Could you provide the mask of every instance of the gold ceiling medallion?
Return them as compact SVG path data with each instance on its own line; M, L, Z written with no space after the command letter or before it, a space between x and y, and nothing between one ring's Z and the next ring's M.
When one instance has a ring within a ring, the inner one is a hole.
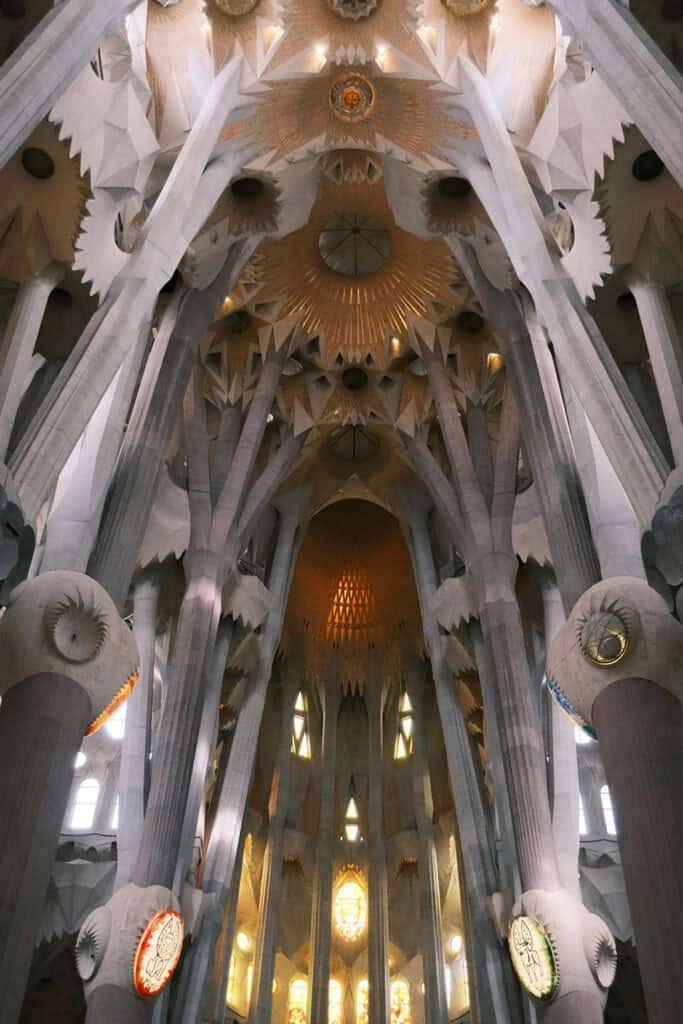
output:
M493 5L493 0L442 0L445 6L455 15L461 17L467 17L481 13Z
M368 119L374 107L376 95L374 87L369 79L355 72L351 72L338 77L330 89L329 100L331 110L340 120L350 123L356 123Z
M333 11L342 18L356 21L369 16L378 7L378 0L328 0L328 4Z
M249 14L258 6L259 0L213 0L216 7L221 13L231 17L240 17Z

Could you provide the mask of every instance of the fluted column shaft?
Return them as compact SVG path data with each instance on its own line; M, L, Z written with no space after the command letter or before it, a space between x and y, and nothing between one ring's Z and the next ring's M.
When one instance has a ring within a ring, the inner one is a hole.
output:
M667 426L673 456L677 466L683 459L683 351L666 290L660 283L636 278L630 285L630 290L636 302Z
M437 583L424 508L415 500L404 502L404 514L410 531L411 551L421 611L424 636L429 651L448 766L451 791L455 806L463 865L464 882L473 942L467 953L473 1016L481 1024L515 1024L521 1019L517 992L488 910L488 902L498 887L496 871L488 841L486 822L466 728L457 700L452 675L446 663L442 637L429 607L429 599L436 590Z
M180 892L191 864L193 844L206 783L206 779L216 727L221 690L234 631L234 621L230 617L220 619L217 631L216 641L208 671L207 688L201 713L201 717L183 826L183 831L176 875L175 890Z
M291 741L294 704L301 682L298 674L291 667L285 674L282 697L282 714L276 772L272 784L269 804L270 822L261 883L252 987L248 1019L248 1024L270 1024L272 1009L272 988L274 973L279 921L279 911L282 887L282 868L284 852L285 830L291 761Z
M133 630L140 658L138 682L126 704L126 721L121 753L121 763L119 779L119 821L117 841L118 857L115 890L131 881L142 835L150 772L151 728L157 613L161 582L156 572L149 571L136 580L133 591Z
M432 1024L447 1024L449 1017L445 982L440 890L433 827L433 798L427 756L424 714L424 673L418 673L415 666L410 666L407 677L407 690L412 706L413 724L413 745L412 762L414 807L417 827L418 849L418 867L423 970L425 989L425 1019Z
M10 319L5 332L0 350L0 463L6 459L11 434L31 364L34 350L49 297L62 278L65 270L63 265L53 263L29 279L21 288L16 298Z
M591 709L619 828L619 843L647 1003L650 1024L675 1024L680 1020L683 1001L683 883L683 810L681 796L683 789L683 708L679 699L668 691L644 679L626 679L607 686L597 697Z
M5 1024L14 1024L19 1018L42 910L45 901L60 828L65 814L74 767L74 760L92 712L90 697L82 687L67 677L51 673L39 673L14 686L4 695L0 709L0 893L0 1020Z
M383 745L383 682L380 671L368 673L368 686L366 693L369 744L368 755L368 966L369 990L369 1024L388 1024L390 1008L388 960L388 906L384 814Z
M323 1024L328 1024L332 910L333 863L332 852L334 837L335 783L337 728L341 691L336 673L332 672L331 677L325 680L323 695L323 720L318 825L315 870L312 901L309 986L309 1006L308 1019Z

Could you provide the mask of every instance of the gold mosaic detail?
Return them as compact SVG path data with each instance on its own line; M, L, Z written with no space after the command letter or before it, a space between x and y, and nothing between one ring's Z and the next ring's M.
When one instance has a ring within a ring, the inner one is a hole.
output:
M376 93L373 84L366 77L354 72L337 77L330 90L329 101L331 110L339 119L351 123L356 123L367 119L371 114L375 104Z

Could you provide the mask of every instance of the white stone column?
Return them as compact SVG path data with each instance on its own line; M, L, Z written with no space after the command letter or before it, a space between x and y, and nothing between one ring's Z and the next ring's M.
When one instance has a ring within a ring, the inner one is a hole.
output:
M384 815L383 736L384 684L380 668L371 651L372 670L368 671L365 698L368 716L368 965L369 995L369 1024L388 1024L390 1010L388 955L389 936L388 929L388 901Z
M683 459L683 351L665 286L636 276L630 283L630 289L636 302L666 422L674 459L677 467Z
M665 163L679 184L683 187L683 78L642 27L622 0L550 0L566 30L582 40L601 76Z
M291 744L294 703L301 684L300 674L293 665L285 669L282 691L282 713L277 764L272 784L269 803L269 832L262 872L252 986L247 1024L271 1024L273 984L279 922L279 911L282 888L282 871L291 760Z
M563 887L578 899L582 900L578 878L579 834L579 789L578 766L574 725L553 697L549 697L551 705L552 741L552 823L560 877ZM549 571L543 570L541 574L541 590L543 601L546 651L550 645L554 636L564 623L565 617L560 592Z
M65 0L48 12L19 47L0 68L0 168L4 165L44 117L95 53L101 39L137 5L138 0Z
M133 631L140 658L138 683L126 703L125 729L121 751L121 764L119 778L119 819L117 843L118 857L115 890L130 882L139 848L143 829L146 797L150 771L149 756L151 749L151 720L154 672L157 613L161 582L158 572L152 569L147 571L135 581L133 589Z
M427 755L424 713L424 671L420 673L414 664L406 667L407 691L412 705L413 723L413 745L412 762L414 809L417 827L418 845L418 867L423 970L425 989L425 1019L432 1024L447 1024L449 1017L445 981L440 889L434 837L432 790Z
M308 1020L328 1024L332 909L333 863L332 852L334 836L335 778L338 716L341 697L341 691L335 667L330 666L329 673L323 684L323 718L318 825L314 884L313 889L311 925Z
M5 460L12 430L23 392L31 367L32 358L48 300L52 292L64 275L65 268L62 264L52 263L28 280L18 292L0 350L0 462Z

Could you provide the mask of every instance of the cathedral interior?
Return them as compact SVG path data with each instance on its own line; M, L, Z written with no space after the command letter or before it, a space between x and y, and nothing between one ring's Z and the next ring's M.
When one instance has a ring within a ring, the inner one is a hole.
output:
M681 1024L683 1010L683 0L120 0L0 0L0 1024Z

